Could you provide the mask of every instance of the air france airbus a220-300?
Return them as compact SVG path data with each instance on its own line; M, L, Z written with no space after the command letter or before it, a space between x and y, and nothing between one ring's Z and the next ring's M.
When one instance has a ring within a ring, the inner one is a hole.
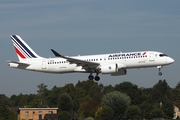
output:
M113 76L126 75L127 71L127 69L135 68L139 68L156 67L158 68L160 77L162 75L161 70L162 67L166 65L172 64L174 61L172 58L163 53L154 51L144 51L120 53L104 54L80 56L76 56L71 57L67 56L64 56L52 49L51 50L57 58L45 58L40 56L34 52L20 36L16 35L11 35L11 38L17 55L19 59L19 61L8 61L10 67L15 68L26 70L41 72L48 73L55 73L59 74L64 73L74 73L72 72L90 73L90 74L87 79L91 80L95 79L96 81L100 81L99 73L106 74L110 74ZM93 74L94 72L95 76L94 78Z

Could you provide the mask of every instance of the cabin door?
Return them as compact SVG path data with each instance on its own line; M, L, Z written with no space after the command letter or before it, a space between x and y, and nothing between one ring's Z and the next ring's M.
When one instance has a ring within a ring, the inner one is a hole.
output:
M154 53L149 53L149 61L152 62L154 61Z
M46 69L47 68L46 65L46 61L42 61L42 69Z

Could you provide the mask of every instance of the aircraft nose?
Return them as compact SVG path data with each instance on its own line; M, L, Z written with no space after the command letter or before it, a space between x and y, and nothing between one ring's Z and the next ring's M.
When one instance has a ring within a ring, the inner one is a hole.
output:
M168 59L170 60L168 60L170 64L173 63L174 63L174 59L170 58Z

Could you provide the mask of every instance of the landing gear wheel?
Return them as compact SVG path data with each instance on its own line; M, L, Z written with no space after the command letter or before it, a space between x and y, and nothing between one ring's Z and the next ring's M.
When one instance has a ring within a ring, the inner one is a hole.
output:
M93 80L94 78L94 76L93 75L89 75L88 78L89 80Z
M99 76L95 76L95 81L99 81L100 79L100 77Z
M158 75L161 76L162 76L162 72L159 72Z
M162 76L161 68L164 66L157 66L157 67L159 71L158 75L161 76Z

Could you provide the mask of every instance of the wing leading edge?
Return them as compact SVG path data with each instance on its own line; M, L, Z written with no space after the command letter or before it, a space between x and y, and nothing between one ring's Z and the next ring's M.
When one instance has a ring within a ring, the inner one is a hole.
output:
M71 64L75 63L73 64L77 64L77 66L82 66L82 68L87 70L90 69L96 69L100 64L96 62L92 62L79 59L65 56L61 55L57 52L55 50L51 49L51 50L54 54L57 58L58 57L62 58L67 59L67 62L68 60Z

